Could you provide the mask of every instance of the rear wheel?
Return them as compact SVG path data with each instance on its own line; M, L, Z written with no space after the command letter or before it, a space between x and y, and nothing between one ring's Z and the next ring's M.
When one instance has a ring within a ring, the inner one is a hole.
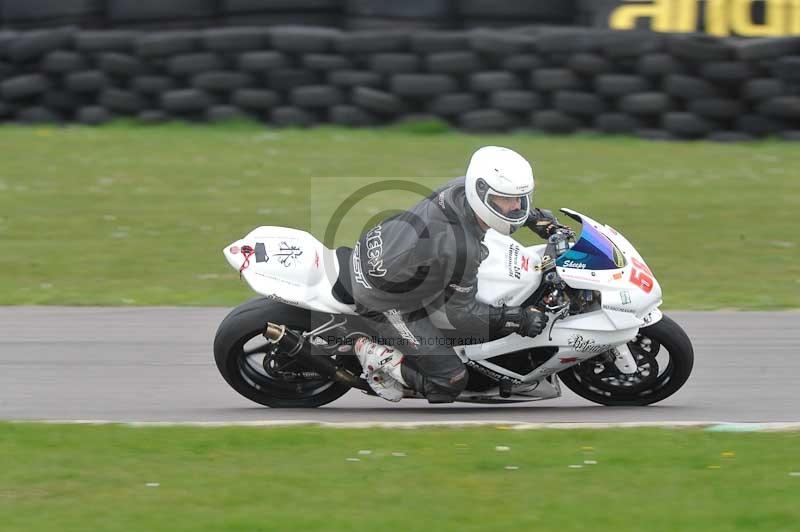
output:
M688 337L679 325L665 315L661 320L650 326L641 329L635 340L627 344L637 363L638 369L636 373L629 375L624 374L617 369L613 361L606 360L602 355L572 367L558 374L562 382L577 395L596 403L611 406L643 406L658 402L670 396L680 389L691 374L694 358L692 345Z
M226 382L241 395L255 402L269 407L300 408L313 408L329 403L345 394L350 388L346 385L332 380L301 364L300 360L289 356L267 341L262 335L268 321L284 325L293 330L306 331L310 328L311 312L264 298L242 304L231 312L219 326L214 343L214 354L217 367Z

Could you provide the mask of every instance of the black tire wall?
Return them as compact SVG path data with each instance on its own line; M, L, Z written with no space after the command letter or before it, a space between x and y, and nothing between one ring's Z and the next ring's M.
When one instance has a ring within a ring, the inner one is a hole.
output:
M718 140L741 140L769 135L797 138L800 124L800 38L733 40L700 36L543 27L508 30L347 31L309 26L248 27L191 30L79 30L72 27L27 31L0 31L0 121L25 123L64 122L98 124L116 117L134 117L153 122L176 118L200 121L246 117L277 125L306 126L327 122L354 127L386 123L412 116L432 116L469 131L541 130L555 134L586 130L639 135L646 138L712 138ZM308 7L329 5L323 0L309 0Z

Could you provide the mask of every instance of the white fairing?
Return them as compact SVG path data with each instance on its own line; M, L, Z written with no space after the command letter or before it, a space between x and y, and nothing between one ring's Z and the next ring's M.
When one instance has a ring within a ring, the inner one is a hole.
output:
M294 229L274 226L263 226L255 229L243 238L227 246L222 252L233 268L241 271L241 276L255 292L298 307L325 312L344 314L355 314L354 307L340 302L333 297L332 289L338 277L339 267L335 254L307 232ZM255 252L246 260L242 251L247 246Z
M646 267L644 261L632 245L614 229L573 211L565 211L581 218L584 224L589 224L615 245L622 253L627 263L624 267L611 270L592 270L558 266L557 271L566 284L574 288L599 292L602 304L594 311L553 321L556 316L550 315L550 325L546 332L534 338L527 338L514 334L492 342L467 346L458 349L463 358L474 361L491 370L525 382L534 382L634 339L640 328L660 320L661 287L651 273L648 277L652 282L647 291L634 281L643 275L633 263ZM521 305L538 287L541 280L541 266L545 245L522 247L511 238L489 230L484 241L489 249L489 255L480 266L478 278L478 300L495 305ZM492 364L488 359L514 351L547 346L559 347L558 354L528 375L519 375Z
M622 253L627 263L623 268L609 270L593 270L558 266L557 271L566 284L574 288L601 292L602 319L592 326L598 330L615 330L648 325L657 321L649 314L660 305L662 293L658 281L650 274L653 287L647 292L631 281L634 260L646 268L644 260L627 239L609 226L601 224L579 213L563 209L582 218L584 224L589 224L611 241ZM506 305L511 306L522 305L535 291L541 282L542 275L541 268L545 245L523 247L511 237L489 230L483 240L490 253L482 263L478 273L478 300L496 306Z
M537 289L541 282L542 274L541 268L544 245L525 247L509 236L503 235L493 230L488 230L483 242L490 252L481 264L478 274L478 287L477 300L495 306L519 306Z

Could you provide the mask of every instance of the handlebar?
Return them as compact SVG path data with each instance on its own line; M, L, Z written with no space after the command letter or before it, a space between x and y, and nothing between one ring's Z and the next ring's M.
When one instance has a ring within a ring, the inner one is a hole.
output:
M564 235L568 237L568 238L577 236L575 232L571 227L563 225L558 225L551 233L551 235Z

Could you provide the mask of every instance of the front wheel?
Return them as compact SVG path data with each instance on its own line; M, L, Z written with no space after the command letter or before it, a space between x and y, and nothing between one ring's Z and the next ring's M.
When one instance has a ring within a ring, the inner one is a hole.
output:
M308 311L263 298L247 302L234 309L220 324L214 342L215 361L220 374L231 387L243 396L257 403L271 407L313 408L332 402L346 393L350 387L317 373L313 369L301 365L300 361L283 353L273 344L268 343L262 334L268 321L285 325L291 329L302 331L309 330L311 318Z
M609 406L644 406L658 402L670 396L680 389L689 377L692 371L694 356L691 342L681 327L666 316L656 323L641 329L635 340L627 344L637 363L638 368L636 373L629 375L624 374L618 370L613 362L599 356L567 369L558 374L562 382L577 395L596 403Z

